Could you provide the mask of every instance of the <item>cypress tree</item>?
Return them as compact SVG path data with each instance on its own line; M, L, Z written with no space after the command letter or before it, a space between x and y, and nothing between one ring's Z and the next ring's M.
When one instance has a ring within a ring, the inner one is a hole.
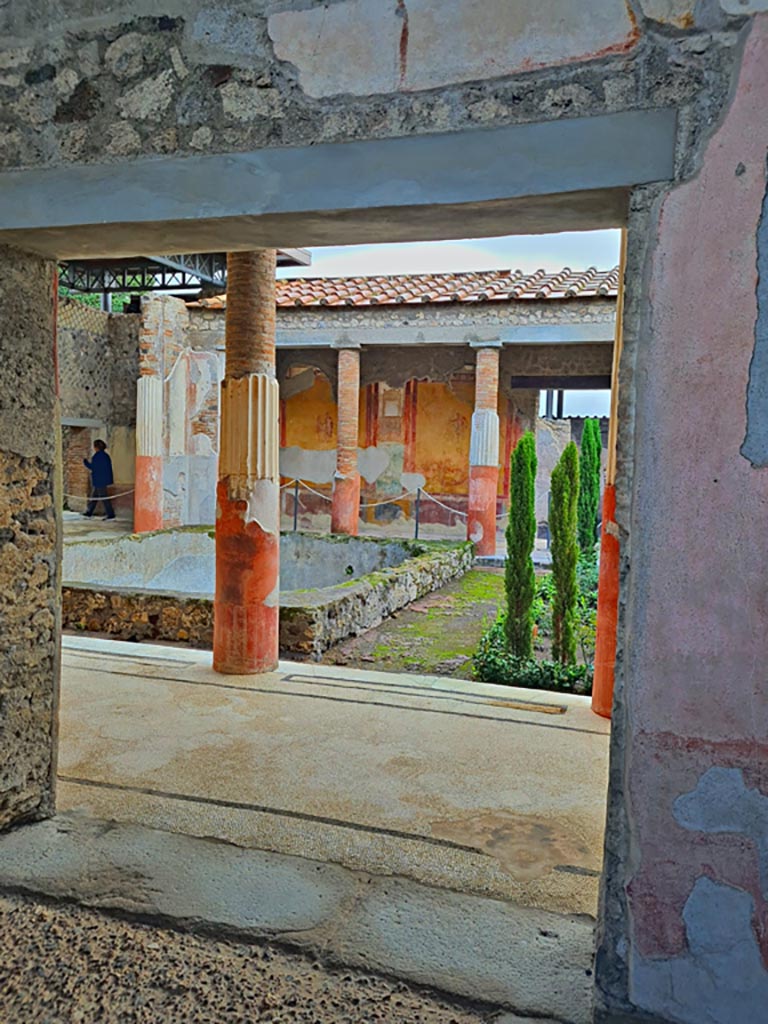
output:
M525 658L532 656L533 603L535 592L535 574L531 555L536 538L535 485L537 462L535 434L527 432L519 441L512 455L510 481L510 510L506 533L507 553L505 567L505 585L507 608L505 630L508 649L515 655Z
M566 665L575 663L576 639L574 630L578 590L576 570L579 552L577 540L577 513L579 493L579 462L578 451L574 442L569 442L551 476L550 532L554 594L552 605L552 658Z
M580 485L578 501L578 538L579 546L585 554L590 554L594 551L600 496L600 483L602 442L599 419L590 418L585 421L582 435L580 461Z

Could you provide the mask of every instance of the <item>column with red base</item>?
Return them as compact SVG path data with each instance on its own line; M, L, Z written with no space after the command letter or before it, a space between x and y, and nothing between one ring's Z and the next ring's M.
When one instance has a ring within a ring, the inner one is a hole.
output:
M475 409L472 418L470 449L469 492L467 527L467 538L475 544L476 553L480 555L494 555L496 551L496 516L499 470L499 420L498 411L499 361L500 345L492 345L477 346L476 362Z
M619 597L619 559L620 553L618 529L615 519L616 507L615 484L607 484L604 492L598 587L598 607L592 702L592 710L603 717L610 717L612 708Z
M596 626L596 640L592 697L591 705L594 712L604 717L611 717L613 702L620 580L620 548L619 533L616 521L616 492L615 488L617 461L619 376L623 336L624 283L627 253L627 232L625 228L622 232L616 316L616 327L613 357L609 430L607 450L606 482L603 496Z
M356 536L359 531L360 477L358 469L359 400L360 354L359 347L341 347L338 352L337 406L338 410L337 449L337 462L333 488L331 518L331 532Z
M217 498L213 663L215 671L229 674L256 674L277 668L279 639L279 391L275 373L275 250L229 254L226 323L226 369L221 388L219 475Z
M163 395L163 382L154 372L140 377L137 384L136 456L134 494L134 531L138 533L162 529L163 524L163 470L162 447Z

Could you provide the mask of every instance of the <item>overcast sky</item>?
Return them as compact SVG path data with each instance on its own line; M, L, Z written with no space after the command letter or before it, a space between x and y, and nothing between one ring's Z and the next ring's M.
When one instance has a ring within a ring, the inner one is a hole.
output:
M589 232L458 240L442 242L324 247L312 249L312 265L307 267L278 270L278 277L319 276L351 276L450 272L476 270L518 269L528 274L542 268L552 273L563 268L585 269L591 266L606 270L618 264L619 232L611 230ZM570 391L565 394L565 415L607 415L609 406L608 392Z

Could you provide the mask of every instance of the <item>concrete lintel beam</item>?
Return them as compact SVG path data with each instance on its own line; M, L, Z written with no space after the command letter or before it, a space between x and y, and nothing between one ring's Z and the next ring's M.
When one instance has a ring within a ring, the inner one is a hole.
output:
M619 226L626 218L626 191L634 185L673 177L676 115L672 108L563 119L485 130L186 157L160 156L104 165L71 165L0 173L0 240L59 258L133 255L139 252L199 252L274 247L465 237L469 222L475 235Z
M405 326L339 329L327 328L291 330L277 326L277 347L283 349L305 348L309 349L369 346L412 347L423 346L466 346L470 348L499 347L519 345L612 344L614 339L614 325L612 321L592 323L512 325L508 327L490 326L487 330L488 338L483 338L484 330L475 326L468 330L465 326L429 327Z

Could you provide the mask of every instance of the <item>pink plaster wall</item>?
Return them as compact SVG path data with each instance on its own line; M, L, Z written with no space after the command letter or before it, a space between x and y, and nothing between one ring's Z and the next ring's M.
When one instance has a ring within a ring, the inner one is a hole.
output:
M703 877L750 894L754 909L740 941L761 948L763 965L768 964L768 908L759 845L748 833L711 819L701 828L683 825L674 801L695 789L711 766L740 770L755 807L768 797L768 470L754 470L739 450L745 435L747 383L757 315L756 230L766 189L768 128L768 16L756 18L745 47L738 85L722 123L709 142L698 175L665 196L650 265L649 330L642 339L636 367L636 442L626 623L625 696L630 739L625 773L631 780L628 812L632 855L629 895L631 947L636 960L630 975L631 1002L668 1019L706 1021L737 1020L719 1014L705 984L696 981L698 946L691 931L708 918L703 900L731 892L704 885L695 909L682 916L697 881ZM681 998L674 968L660 974L657 958L692 958L691 987ZM767 980L755 968L750 976L754 998ZM712 906L711 932L730 927Z

